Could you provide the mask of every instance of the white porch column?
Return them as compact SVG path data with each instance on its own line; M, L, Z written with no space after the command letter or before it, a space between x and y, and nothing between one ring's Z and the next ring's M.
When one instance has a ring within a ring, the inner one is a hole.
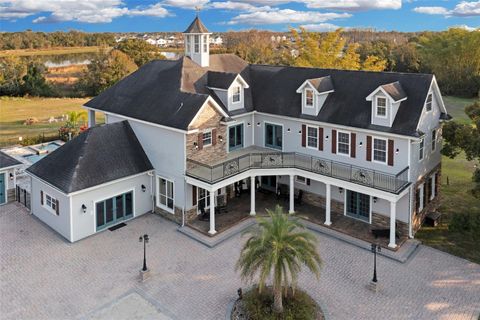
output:
M250 177L251 183L250 189L251 193L251 206L250 215L256 215L255 208L255 192L256 194L255 185L255 176L251 176L253 177Z
M293 214L294 212L294 175L290 175L290 182L289 203L289 214Z
M207 232L212 235L213 235L217 233L215 229L215 191L217 190L211 190L210 193L209 198L210 196L210 230Z
M390 238L388 246L391 248L396 248L396 202L392 202L394 201L390 202Z
M328 226L329 226L332 224L331 219L331 186L330 184L326 184L326 197L325 216L325 220L324 224Z
M96 125L95 118L95 111L93 110L88 110L88 126L89 128L92 127Z

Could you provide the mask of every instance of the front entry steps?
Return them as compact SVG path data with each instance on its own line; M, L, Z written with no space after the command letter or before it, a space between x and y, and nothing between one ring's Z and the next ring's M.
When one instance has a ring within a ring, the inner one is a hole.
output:
M252 217L253 218L247 218L228 229L224 231L218 233L213 236L209 236L195 229L188 226L180 227L176 230L199 242L203 244L208 247L212 248L223 242L228 239L237 234L242 232L252 226L256 224L256 220Z

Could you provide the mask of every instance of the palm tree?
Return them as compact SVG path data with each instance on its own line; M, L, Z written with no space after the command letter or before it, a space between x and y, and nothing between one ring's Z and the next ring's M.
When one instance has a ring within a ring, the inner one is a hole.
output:
M273 310L278 313L283 313L282 294L282 288L287 293L288 287L291 286L294 294L298 275L303 264L319 278L322 261L315 245L316 238L310 233L303 230L305 228L295 219L291 219L283 212L283 208L277 205L274 211L266 210L271 219L258 218L259 227L250 232L251 236L244 246L236 265L236 269L240 271L243 280L251 281L258 273L259 291L261 292L268 277L271 276L273 284L274 299Z
M85 111L79 111L81 112L76 111L72 111L67 113L68 117L68 121L75 127L77 127L79 123L80 120L85 121L87 115Z

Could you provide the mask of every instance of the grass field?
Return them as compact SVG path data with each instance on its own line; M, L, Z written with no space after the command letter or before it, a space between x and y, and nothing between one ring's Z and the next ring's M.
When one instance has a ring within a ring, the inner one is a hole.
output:
M29 49L7 50L0 50L0 57L9 56L28 56L51 55L73 54L84 53L94 53L98 52L103 49L103 47L97 46L87 46L83 47L64 47L41 49Z
M52 136L58 134L58 128L62 126L65 122L57 122L49 123L48 120L51 116L57 118L70 111L80 111L84 110L81 106L90 99L86 98L22 98L0 97L0 146L6 146L18 143L20 135L24 138L29 137L35 137L39 135ZM25 125L24 123L27 118L36 118L39 122L32 125ZM104 122L103 115L98 114L97 121L99 123Z
M468 237L464 233L454 232L448 230L449 221L454 214L464 212L471 212L480 215L480 199L474 197L471 192L474 186L472 179L472 174L475 168L475 162L466 160L464 153L453 159L443 156L442 163L442 194L440 210L443 214L441 224L435 228L423 227L416 235L423 243L438 249L467 259L480 264L480 250L478 243ZM473 103L474 99L468 99L452 97L445 97L444 101L446 102L448 112L454 117L454 120L463 123L469 123L469 119L463 111L466 106Z

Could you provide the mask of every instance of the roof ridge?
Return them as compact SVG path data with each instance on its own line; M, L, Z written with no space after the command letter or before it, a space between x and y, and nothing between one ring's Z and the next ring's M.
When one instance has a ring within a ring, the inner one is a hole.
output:
M78 157L76 159L76 163L72 172L70 179L71 182L75 182L77 178L79 173L78 171L81 163L84 158L85 154L86 147L86 143L88 143L89 138L93 130L94 130L104 125L99 125L101 126L97 126L89 128L81 134L85 135L84 141L82 142ZM69 191L70 191L73 183L71 183L69 187L70 187ZM79 136L74 139L76 139L80 138L80 136Z

